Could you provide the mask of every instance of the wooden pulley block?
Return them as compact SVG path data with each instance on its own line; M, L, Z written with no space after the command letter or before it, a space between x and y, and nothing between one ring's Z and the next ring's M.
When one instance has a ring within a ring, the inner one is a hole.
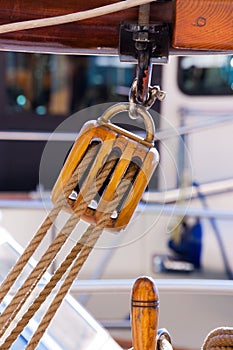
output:
M96 150L90 165L82 176L74 186L73 190L66 203L65 208L71 212L75 210L83 200L87 202L87 206L81 217L83 219L92 224L97 224L103 213L107 211L111 202L118 194L119 185L125 180L125 188L124 193L115 211L110 214L105 228L113 228L117 230L121 230L128 224L141 197L159 161L159 155L154 145L154 124L151 116L145 108L139 105L136 107L138 115L143 119L145 126L146 134L144 139L115 125L111 121L112 117L122 112L129 112L130 108L130 103L120 103L114 105L104 112L102 116L96 120L85 123L69 154L62 170L52 191L52 201L56 202L70 179L76 168L87 153L89 148L95 146ZM101 186L99 186L99 179L104 176L104 182L102 178ZM132 174L129 181L129 171ZM93 191L91 199L89 195Z

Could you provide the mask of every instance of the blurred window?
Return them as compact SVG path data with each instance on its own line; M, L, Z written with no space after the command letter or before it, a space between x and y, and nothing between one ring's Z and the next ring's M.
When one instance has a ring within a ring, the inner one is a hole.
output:
M189 56L183 57L179 59L178 78L178 85L182 92L189 95L229 95L233 94L233 56L217 55L208 55L204 56Z
M0 130L11 133L11 131L29 132L52 132L71 115L87 107L108 102L128 101L129 90L135 75L135 65L120 62L119 57L80 56L64 55L55 55L32 53L8 52L0 52L0 71L2 79L0 81L0 103L1 107ZM13 140L0 140L0 156L1 160L0 183L0 191L18 191L22 192L35 190L39 182L39 170L41 157L46 141Z
M8 105L11 111L22 112L31 112L41 115L61 115L66 116L80 109L91 105L110 101L127 100L129 91L134 75L134 65L121 63L118 57L78 56L35 54L7 52L6 55L6 86Z

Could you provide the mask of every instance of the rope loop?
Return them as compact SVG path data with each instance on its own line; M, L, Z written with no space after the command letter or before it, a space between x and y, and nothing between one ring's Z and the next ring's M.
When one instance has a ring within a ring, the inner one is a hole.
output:
M232 350L233 348L233 327L220 327L211 331L206 338L203 345L201 350L220 350L218 349L225 350Z

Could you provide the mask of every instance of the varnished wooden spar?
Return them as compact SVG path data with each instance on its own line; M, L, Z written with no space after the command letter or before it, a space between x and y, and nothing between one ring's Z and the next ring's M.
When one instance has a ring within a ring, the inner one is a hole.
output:
M156 350L156 342L158 323L158 309L159 305L158 294L156 287L153 280L148 277L140 277L135 282L132 290L131 303L131 313L132 335L133 350Z
M122 21L137 23L138 17L138 8L135 7L130 9L91 19L73 23L22 31L0 35L0 49L5 50L11 50L36 51L62 53L86 53L90 54L95 53L108 53L117 54L119 35L119 26ZM116 0L94 0L90 1L76 0L59 1L49 0L38 0L36 3L30 0L2 0L0 3L0 24L12 23L22 21L63 15L80 11L83 11L117 2ZM172 2L163 2L161 3L152 3L150 18L151 22L161 22L172 23L173 7Z
M233 50L233 0L175 0L175 21L173 37L173 47L182 48L218 50Z
M166 23L170 25L171 31L170 54L200 53L204 54L208 52L233 52L232 31L232 22L233 4L232 0L174 0L176 1L151 2L150 7L150 23ZM118 54L119 38L119 27L122 22L133 23L138 23L138 6L130 9L78 22L41 28L24 30L0 35L0 50L34 52L65 53L74 54ZM116 0L94 0L90 1L76 0L59 1L49 0L39 0L35 2L28 0L1 0L0 5L0 25L4 24L64 15L76 12L83 11L119 2ZM204 26L203 18L207 20L208 25ZM211 32L209 29L211 23ZM216 24L216 32L214 27Z

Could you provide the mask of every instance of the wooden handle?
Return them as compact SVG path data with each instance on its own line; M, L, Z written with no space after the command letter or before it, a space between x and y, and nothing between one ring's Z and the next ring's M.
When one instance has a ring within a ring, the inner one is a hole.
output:
M175 0L175 20L172 45L177 48L209 50L233 50L233 0Z
M135 350L156 350L156 341L158 322L158 306L159 302L158 297L158 293L155 285L152 279L148 277L140 277L135 282L132 290L131 307L132 338L133 348Z

